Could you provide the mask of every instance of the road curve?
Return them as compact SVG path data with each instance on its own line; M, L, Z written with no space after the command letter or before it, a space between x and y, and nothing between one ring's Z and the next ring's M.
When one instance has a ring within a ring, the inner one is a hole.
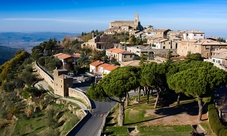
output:
M83 120L83 122L81 122L80 126L76 127L74 131L73 129L67 136L98 136L100 130L102 126L102 124L104 120L104 115L114 107L116 103L114 102L102 102L94 101L94 105L92 111L88 116L87 119Z

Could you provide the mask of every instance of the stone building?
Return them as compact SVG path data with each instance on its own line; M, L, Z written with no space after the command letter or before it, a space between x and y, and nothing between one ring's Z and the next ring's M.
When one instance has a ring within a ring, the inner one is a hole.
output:
M143 28L141 24L140 25L139 16L137 12L134 17L134 20L129 21L117 20L119 21L110 22L109 25L109 29L108 29L104 32L107 34L114 34L116 31L116 33L123 32L129 32L131 30L143 30Z
M190 30L192 31L185 31L183 34L183 39L186 40L186 39L191 40L198 40L206 38L205 37L205 36L204 32L199 31L195 30Z
M111 49L106 50L106 55L111 59L115 59L119 62L122 62L134 60L133 59L135 55L135 54L128 51L115 48L111 48Z
M68 71L65 69L56 69L52 72L54 72L54 94L55 94L65 97L65 96L69 96L69 92L68 88L73 86L73 78L69 76L67 76Z
M220 49L227 48L227 43L219 42L208 39L203 39L199 40L182 40L179 44L177 48L177 54L179 54L181 56L185 56L189 53L187 52L196 53L200 53L203 58L210 58L212 53L214 50L219 48Z

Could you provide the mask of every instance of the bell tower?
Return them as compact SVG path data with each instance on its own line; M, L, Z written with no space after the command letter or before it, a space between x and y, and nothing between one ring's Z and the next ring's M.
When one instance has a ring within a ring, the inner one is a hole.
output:
M135 23L139 23L139 16L137 12L134 17L134 19Z

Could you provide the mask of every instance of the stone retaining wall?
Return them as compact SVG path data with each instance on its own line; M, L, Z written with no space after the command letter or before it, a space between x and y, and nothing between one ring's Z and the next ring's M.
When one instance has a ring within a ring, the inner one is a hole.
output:
M54 81L52 77L47 73L46 74L45 70L42 69L36 61L35 63L35 67L40 76L48 83L48 85L54 89Z
M79 90L78 90L75 88L69 88L69 96L72 97L82 100L86 105L87 107L88 105L88 109L91 109L92 108L91 103L89 99L84 93Z

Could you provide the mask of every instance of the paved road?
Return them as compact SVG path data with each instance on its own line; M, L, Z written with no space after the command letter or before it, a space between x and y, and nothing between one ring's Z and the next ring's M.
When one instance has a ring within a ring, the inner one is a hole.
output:
M114 107L116 103L114 102L104 102L92 101L92 109L91 113L89 113L86 119L81 123L79 125L76 129L71 132L68 136L97 136L99 133L102 126L102 124L104 120L104 115ZM62 97L61 99L68 101L74 102L82 107L82 109L87 109L85 105L78 101ZM49 90L48 85L45 81L41 81L34 85L38 88L40 84L45 90ZM84 86L79 86L81 89L86 90L87 86L86 85ZM51 93L50 95L54 95L53 96L55 95Z
M102 124L104 120L104 115L114 107L116 103L114 102L99 102L95 101L93 104L94 108L92 110L91 114L88 115L87 119L82 122L78 128L77 126L77 130L72 130L74 131L67 136L98 136L98 135L100 131L101 126L102 128Z

